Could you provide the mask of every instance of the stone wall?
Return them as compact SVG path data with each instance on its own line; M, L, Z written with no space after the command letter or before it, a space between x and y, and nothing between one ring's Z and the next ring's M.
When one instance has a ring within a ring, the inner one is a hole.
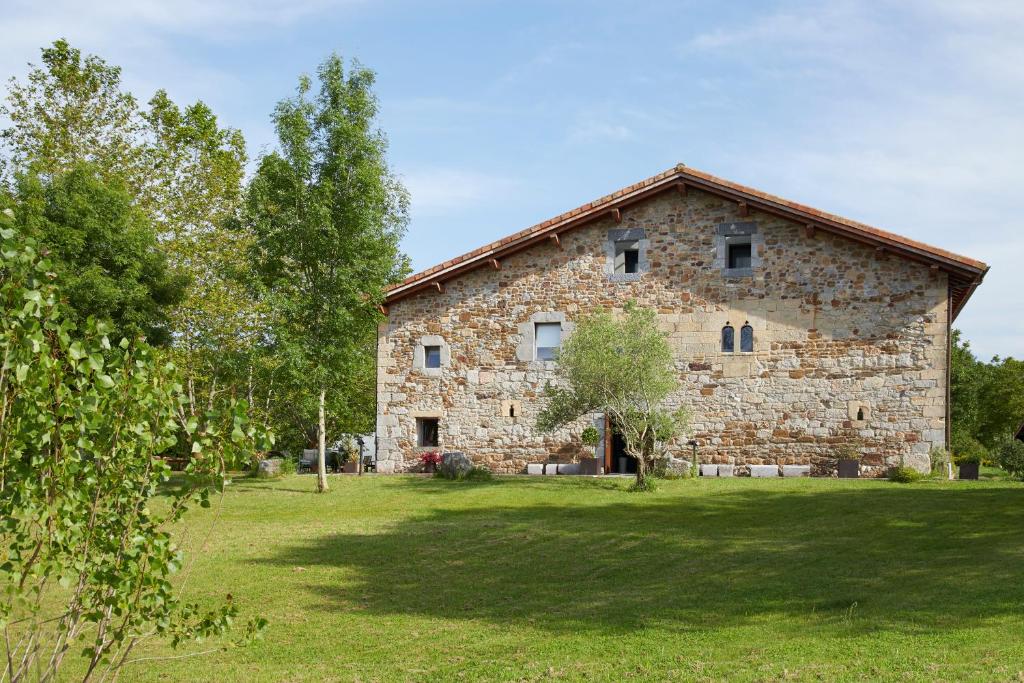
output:
M670 191L623 210L621 223L607 217L561 235L561 248L549 242L502 259L500 270L481 268L446 283L444 292L426 291L394 303L378 337L378 449L382 472L417 468L416 417L440 417L440 450L460 450L497 472L523 472L527 463L573 459L585 450L578 437L588 419L555 434L539 435L532 425L541 406L544 383L555 378L553 362L523 360L522 349L535 321L565 320L565 334L580 315L600 307L620 308L629 299L656 310L675 352L682 386L671 402L689 408L701 462L807 464L826 470L839 445L856 440L866 453L864 464L875 475L903 457L907 464L926 470L930 448L944 443L946 406L947 277L929 267L823 231L808 234L803 227L756 211L741 217L735 204L692 189L686 197ZM644 230L644 272L634 279L609 276L608 235L620 230ZM727 235L752 231L753 267L745 274L730 273L721 260ZM444 339L446 363L440 372L425 372L417 360L417 347L425 337ZM720 330L728 323L735 327L737 352L741 326L748 324L754 329L754 352L721 353ZM684 439L678 455L690 457ZM514 418L507 415L512 401L518 408Z

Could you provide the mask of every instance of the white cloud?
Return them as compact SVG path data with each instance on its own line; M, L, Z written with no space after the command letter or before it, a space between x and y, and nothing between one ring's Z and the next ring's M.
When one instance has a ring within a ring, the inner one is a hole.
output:
M417 169L403 174L402 179L410 194L412 214L417 217L425 215L441 215L509 198L520 184L515 180L476 171L446 167L434 167Z
M774 192L989 262L992 270L957 322L982 357L998 353L1024 356L1024 322L1005 313L1013 309L1022 283L1018 261L1024 253L1018 197L1024 180L1024 90L1024 45L1024 4L1017 2L954 0L939 2L916 0L905 3L783 3L782 9L749 19L742 27L706 30L691 38L680 51L681 57L708 59L735 69L734 92L772 82L799 107L790 128L735 153L730 162L739 178L756 185L769 177Z

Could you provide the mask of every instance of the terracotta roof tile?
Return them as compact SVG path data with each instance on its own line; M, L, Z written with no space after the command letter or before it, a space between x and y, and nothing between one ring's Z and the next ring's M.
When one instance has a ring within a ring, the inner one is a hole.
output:
M388 300L397 299L443 271L452 277L464 267L475 267L474 261L484 262L483 256L491 258L500 256L500 251L517 248L520 244L529 243L547 231L557 231L562 225L577 222L580 217L596 218L617 203L659 185L665 190L681 182L702 190L743 200L751 200L753 210L774 210L792 219L818 223L824 228L847 233L851 236L900 249L905 248L923 258L936 260L942 265L968 271L958 276L966 290L955 303L957 312L989 268L983 262L914 240L718 177L681 164L651 177L623 188L537 224L410 276L401 283L388 288Z

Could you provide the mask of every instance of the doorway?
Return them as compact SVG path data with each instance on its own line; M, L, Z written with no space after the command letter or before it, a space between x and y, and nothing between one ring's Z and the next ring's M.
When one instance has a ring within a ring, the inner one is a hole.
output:
M637 468L637 459L626 453L625 440L612 424L610 419L606 418L606 424L605 474L636 474Z

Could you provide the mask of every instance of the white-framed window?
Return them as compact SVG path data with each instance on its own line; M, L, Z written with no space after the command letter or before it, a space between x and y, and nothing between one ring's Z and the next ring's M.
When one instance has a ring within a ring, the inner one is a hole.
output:
M424 345L424 368L441 368L441 345Z
M535 345L536 351L535 355L536 359L545 361L554 360L561 343L561 333L562 331L560 322L540 322L535 324Z
M615 249L614 274L630 274L639 272L639 268L640 246L639 241L618 241L614 243Z

